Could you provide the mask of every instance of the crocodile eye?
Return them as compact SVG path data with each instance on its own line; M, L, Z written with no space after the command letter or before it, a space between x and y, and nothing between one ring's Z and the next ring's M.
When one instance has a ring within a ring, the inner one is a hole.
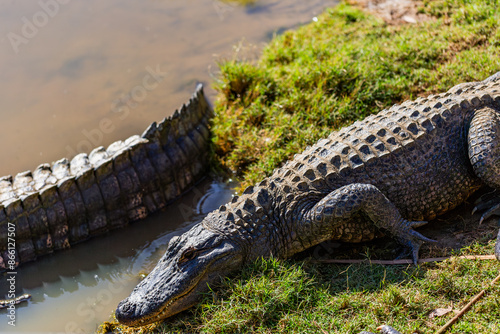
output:
M195 249L194 247L190 247L181 255L178 261L178 263L183 263L188 261L194 259L199 250Z

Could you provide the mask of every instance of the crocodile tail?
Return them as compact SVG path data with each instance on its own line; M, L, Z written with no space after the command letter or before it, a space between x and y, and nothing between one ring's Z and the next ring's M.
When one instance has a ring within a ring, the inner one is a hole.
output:
M50 164L42 164L34 170L0 178L0 270L10 270L21 263L31 261L42 255L65 248L94 236L125 225L132 221L139 220L169 204L204 176L209 164L209 120L214 114L203 93L203 87L199 85L189 101L171 116L158 123L152 123L141 136L135 135L123 141L117 141L106 148L99 147L90 152L76 155L72 160L62 159Z

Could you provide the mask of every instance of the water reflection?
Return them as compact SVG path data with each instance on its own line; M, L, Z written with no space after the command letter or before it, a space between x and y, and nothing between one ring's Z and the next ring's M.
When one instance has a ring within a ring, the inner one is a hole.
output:
M66 331L68 327L73 331L81 329L85 332L93 331L96 325L108 318L120 300L126 297L140 280L140 274L149 272L164 253L169 240L175 235L180 234L202 219L207 213L230 200L232 195L232 185L213 181L205 181L165 210L143 221L138 222L105 236L96 238L65 251L43 258L35 263L31 263L20 268L16 277L16 284L19 288L18 293L31 293L32 299L28 304L20 304L17 310L17 318L16 332L47 331ZM8 288L6 280L2 279L0 283L0 296L4 296ZM13 331L6 321L0 321L0 332ZM0 316L7 314L7 310L2 310Z

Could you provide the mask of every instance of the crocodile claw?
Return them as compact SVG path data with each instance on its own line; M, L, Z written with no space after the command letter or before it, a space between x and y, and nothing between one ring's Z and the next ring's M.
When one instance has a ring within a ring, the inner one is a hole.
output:
M479 224L493 216L500 216L500 195L498 189L493 191L485 194L475 201L475 207L472 212L473 215L477 211L481 211L488 210L483 213L480 219ZM497 239L494 252L497 260L500 260L500 230L497 235Z
M417 227L424 225L428 222L422 221L413 221L408 223L408 227L410 227L404 236L399 237L398 240L401 244L405 246L406 250L397 257L397 260L411 255L414 264L417 265L418 261L418 255L421 245L425 242L429 242L434 243L438 241L426 237L412 228Z
M482 224L483 221L489 218L494 215L500 215L500 203L497 204L489 209L482 215L480 219L479 224Z
M412 222L408 222L408 225L412 228L417 228L425 225L429 222L425 221L410 221Z
M500 195L498 190L494 189L493 189L490 191L486 192L474 201L475 206L476 205L487 202L494 201L498 202L498 199Z
M472 211L472 215L477 212L488 210L481 216L479 224L480 224L485 220L489 218L494 215L500 215L500 195L497 190L484 194L475 201L475 206Z

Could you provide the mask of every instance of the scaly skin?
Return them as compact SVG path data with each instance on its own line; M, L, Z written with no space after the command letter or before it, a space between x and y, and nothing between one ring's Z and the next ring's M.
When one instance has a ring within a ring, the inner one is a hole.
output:
M83 153L76 156L70 161L62 159L52 164L42 164L32 172L25 172L0 178L0 271L16 267L21 263L31 261L42 255L63 249L94 236L125 225L129 222L141 219L169 204L205 175L208 167L209 121L213 113L206 100L200 84L190 101L172 116L158 123L152 123L142 136L133 136L124 141L115 142L107 148L98 147L88 155ZM15 236L15 253L7 248Z
M457 206L483 185L500 187L499 176L500 142L496 139L500 128L500 82L498 73L482 82L461 84L442 94L405 102L343 129L309 147L256 186L247 188L240 197L212 212L199 224L169 244L167 251L156 267L117 308L116 317L121 323L131 326L143 325L172 315L194 305L202 292L219 278L258 258L272 256L285 258L329 239L353 242L371 240L384 231L407 246L416 262L421 242L430 240L412 229ZM495 207L483 217L496 213Z

